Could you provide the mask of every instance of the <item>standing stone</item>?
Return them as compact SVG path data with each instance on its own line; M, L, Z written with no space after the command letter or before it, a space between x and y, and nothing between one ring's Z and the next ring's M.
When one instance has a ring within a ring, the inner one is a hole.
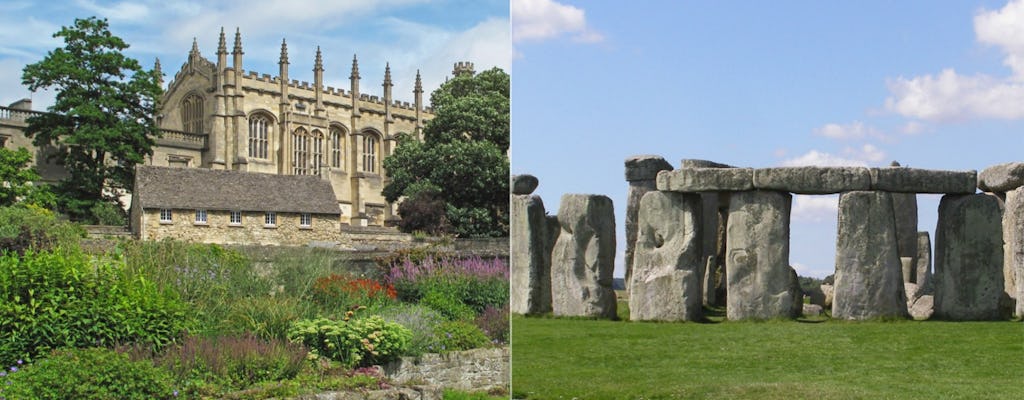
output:
M511 288L510 311L514 313L527 314L539 314L551 311L550 250L548 234L547 217L541 197L534 195L511 195L510 200L510 238L511 242L510 257L510 282Z
M1024 188L1018 188L1005 193L1005 209L1002 222L1004 247L1004 289L1006 296L1014 306L1014 315L1024 318Z
M918 249L918 211L916 194L912 193L892 193L893 205L895 220L897 249L899 257L910 257L912 263L915 267L904 282L916 282L915 278L916 274L916 260Z
M789 193L769 191L748 191L733 193L730 200L726 242L727 318L731 320L751 319L796 318L802 311L802 294L798 284L794 285L793 271L789 264L789 248L790 218L792 197Z
M703 304L710 307L716 303L716 280L715 275L717 268L716 256L708 256L706 259L702 281L702 290Z
M700 195L666 192L649 192L641 199L638 218L638 235L634 260L632 279L629 283L630 320L691 321L700 320L702 313L701 282L700 278L701 260L701 242Z
M923 231L918 233L917 238L917 247L916 268L915 275L916 279L915 283L919 286L924 293L932 294L931 249L931 242L929 232Z
M640 200L648 192L656 190L656 178L659 172L665 170L671 171L673 167L660 156L650 155L639 155L625 159L625 177L629 184L629 188L627 196L625 227L626 231L626 246L624 259L625 281L628 290L631 277L637 235L637 219Z
M991 192L1008 192L1024 185L1024 163L1020 162L1011 162L1009 163L998 164L985 169L978 174L978 186L981 190Z
M908 318L907 302L902 276L902 268L896 244L895 222L891 193L875 191L852 191L840 195L836 258L835 290L832 316L837 319L858 320L877 318Z
M598 317L614 319L616 315L616 295L612 288L615 248L615 226L613 205L610 198L600 195L567 194L562 196L558 217L560 231L552 253L552 266L551 270L553 314L557 316L573 316Z
M512 194L519 195L527 195L532 194L539 184L539 180L533 175L524 174L522 175L514 175L510 178Z
M819 286L824 296L823 307L831 308L834 302L834 295L835 291L833 286L835 285L831 284L824 283Z
M725 192L709 191L711 192L700 192L702 209L702 259L705 260L706 266L701 272L703 299L705 305L712 306L716 304L716 273L721 266L717 264L724 260L724 245L725 235L724 222L727 211L729 193ZM693 159L682 159L680 169L709 168L727 169L737 167L730 165L707 160ZM744 190L748 190L752 187L748 187Z
M945 195L940 202L936 233L934 314L937 318L951 320L990 320L1002 318L1000 299L1004 292L1003 271L1002 225L1003 211L999 199L992 194L975 194L971 195Z

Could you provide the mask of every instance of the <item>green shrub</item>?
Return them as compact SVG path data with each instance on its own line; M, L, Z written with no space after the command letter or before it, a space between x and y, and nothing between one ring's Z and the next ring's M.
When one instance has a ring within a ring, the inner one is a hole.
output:
M99 225L103 225L122 226L127 224L127 215L120 205L110 202L96 202L90 210L93 222Z
M440 348L435 332L438 325L445 321L445 317L431 308L424 305L404 303L380 309L379 314L386 321L399 324L409 329L412 333L412 337L405 355L418 356L431 351L436 348Z
M385 276L385 280L393 285L400 300L408 302L420 302L436 309L452 319L471 319L489 306L500 307L509 301L508 267L501 259L485 260L478 258L427 258L419 262L408 259L402 262L393 264ZM473 313L466 313L463 306L470 308Z
M473 324L465 321L446 321L437 327L435 334L441 347L439 352L446 352L466 350L476 348L484 347L490 344L488 337L480 328Z
M308 346L314 354L326 357L347 367L383 364L397 358L408 348L413 333L399 324L387 322L379 316L370 317L337 321L324 318L297 321L293 323L288 335L290 340Z
M510 330L509 317L509 313L510 309L508 303L504 307L500 308L489 307L473 321L494 343L508 343Z
M458 292L451 289L455 286L445 285L437 285L427 289L426 294L419 300L421 304L435 310L440 313L446 318L450 320L470 320L474 318L476 314L475 310L461 300Z
M225 334L238 334L249 333L266 340L276 339L287 340L287 333L291 323L299 319L315 316L314 306L297 298L283 296L258 296L227 299L223 300L230 303L227 318L207 331Z
M168 372L156 367L150 362L142 361L132 362L127 356L108 349L96 348L68 349L59 350L7 376L8 385L0 389L0 397L11 399L52 399L56 400L71 399L171 399L176 397L178 393L174 388L172 378Z
M191 326L186 307L173 292L159 290L153 282L126 269L121 262L108 259L93 259L78 251L34 253L28 250L23 257L11 252L0 256L0 362L9 362L18 359L29 360L52 349L66 347L108 346L120 343L140 343L157 348L172 342Z
M39 251L52 249L57 247L70 248L77 247L80 239L85 236L85 231L78 225L57 219L51 211L35 206L30 205L23 207L0 207L0 252L11 251L21 254L30 249Z

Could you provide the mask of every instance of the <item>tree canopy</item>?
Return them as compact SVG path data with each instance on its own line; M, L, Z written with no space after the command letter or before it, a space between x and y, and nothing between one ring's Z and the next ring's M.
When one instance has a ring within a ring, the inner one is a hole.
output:
M384 163L391 180L384 190L384 195L391 203L402 197L407 198L399 208L400 215L406 220L403 210L416 210L423 213L423 207L415 206L420 202L436 203L437 198L443 199L445 217L440 225L451 232L461 236L504 236L508 234L508 186L509 162L507 154L510 141L509 125L510 105L509 75L500 69L496 68L473 75L459 75L449 80L431 94L431 102L435 115L425 126L423 143L410 136L401 137L393 155L385 159ZM436 226L404 226L405 230L418 229L437 232Z
M54 198L48 187L44 185L32 185L41 178L36 171L28 165L32 162L31 153L24 148L13 150L0 147L0 208L20 203L32 204L43 207L53 206Z
M78 220L92 219L90 210L100 203L117 201L117 192L132 190L135 165L151 154L158 131L154 121L161 92L156 71L143 69L138 62L122 53L129 45L109 31L107 20L92 18L76 19L73 26L65 26L53 36L63 38L64 46L50 51L44 59L23 69L22 82L34 91L45 87L57 92L55 104L47 109L48 113L28 118L26 132L36 146L51 146L57 150L53 157L67 170L68 176L56 186L59 210Z

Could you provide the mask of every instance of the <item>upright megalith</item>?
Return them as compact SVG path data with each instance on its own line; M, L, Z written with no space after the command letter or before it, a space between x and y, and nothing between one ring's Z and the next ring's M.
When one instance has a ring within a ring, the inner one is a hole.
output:
M656 180L658 172L666 170L671 171L674 167L660 156L652 155L638 155L625 159L625 177L629 185L627 199L625 225L626 235L625 260L625 279L628 288L631 275L632 263L635 251L635 242L637 238L637 221L638 209L641 198L648 192L656 190Z
M567 194L562 197L558 215L560 230L551 256L552 306L553 314L559 316L578 316L616 318L616 296L612 288L615 248L615 226L613 205L611 199L601 195Z
M1014 306L1014 314L1018 317L1024 317L1024 186L1005 192L1005 209L1003 219L1004 260L1004 288L1006 295Z
M928 294L932 294L932 283L931 260L932 259L930 234L926 231L917 232L917 250L915 275L916 279L915 283L919 286L924 293Z
M789 193L770 191L745 191L731 194L726 233L727 318L731 320L752 319L795 318L802 312L802 292L793 279L793 271L789 264L789 240L792 197Z
M700 269L704 267L701 262L701 200L699 195L656 191L647 193L640 202L638 217L638 232L631 279L628 283L629 290L630 318L634 320L695 321L702 317L702 307Z
M550 250L547 217L542 200L539 196L529 194L537 185L536 177L532 179L532 189L521 191L519 195L514 191L510 198L510 288L510 311L514 313L527 314L539 314L551 311ZM513 182L531 181L529 179L514 179Z
M1000 308L1000 299L1004 292L1003 271L1002 204L996 196L989 194L973 194L969 195L946 195L940 200L936 237L934 289L934 316L941 319L954 320L990 320L1003 318Z
M858 320L877 318L905 318L909 317L901 263L896 242L896 229L891 193L875 191L853 191L844 193L840 196L836 254L836 269L832 317L837 319Z
M702 258L706 266L701 273L704 305L716 305L716 298L715 293L720 283L724 291L724 269L720 262L724 259L725 225L728 208L728 192L716 191L700 192L702 209ZM680 170L686 169L691 173L697 168L737 169L734 166L707 160L693 159L682 159ZM750 190L752 186L752 174L745 180L749 186L744 190ZM715 277L719 275L723 276L722 283Z

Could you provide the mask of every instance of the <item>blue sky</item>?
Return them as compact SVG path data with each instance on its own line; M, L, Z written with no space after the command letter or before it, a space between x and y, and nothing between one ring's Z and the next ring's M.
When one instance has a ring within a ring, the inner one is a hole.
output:
M563 193L593 193L611 196L616 206L619 261L624 248L623 217L627 187L623 174L623 159L636 154L660 154L676 167L683 158L707 159L740 166L829 165L887 166L893 159L911 167L978 171L996 163L1024 160L1024 1L962 1L756 2L511 0L513 49L512 74L512 173L530 173L540 178L539 194L553 215ZM798 196L794 197L790 261L801 275L823 277L833 272L836 222L836 196ZM919 195L919 229L934 233L939 196ZM623 274L618 260L615 276Z
M51 36L63 26L71 26L75 18L98 16L109 20L112 32L132 45L126 52L149 69L159 56L167 83L186 60L194 37L203 56L214 62L219 32L222 26L227 30L229 52L236 26L241 30L244 55L243 69L277 75L281 39L287 39L290 59L290 79L311 81L315 47L320 46L323 52L326 85L348 88L353 53L359 55L362 93L381 95L385 63L390 62L396 99L411 102L416 69L421 69L425 90L429 93L449 76L456 61L474 61L477 71L496 66L508 70L511 62L508 1L502 0L324 0L172 1L134 0L111 1L81 0L42 2L27 0L0 0L0 104L5 105L22 98L31 97L37 110L52 104L53 95L49 93L31 93L20 84L21 69L27 64L39 61L51 50L63 44Z

